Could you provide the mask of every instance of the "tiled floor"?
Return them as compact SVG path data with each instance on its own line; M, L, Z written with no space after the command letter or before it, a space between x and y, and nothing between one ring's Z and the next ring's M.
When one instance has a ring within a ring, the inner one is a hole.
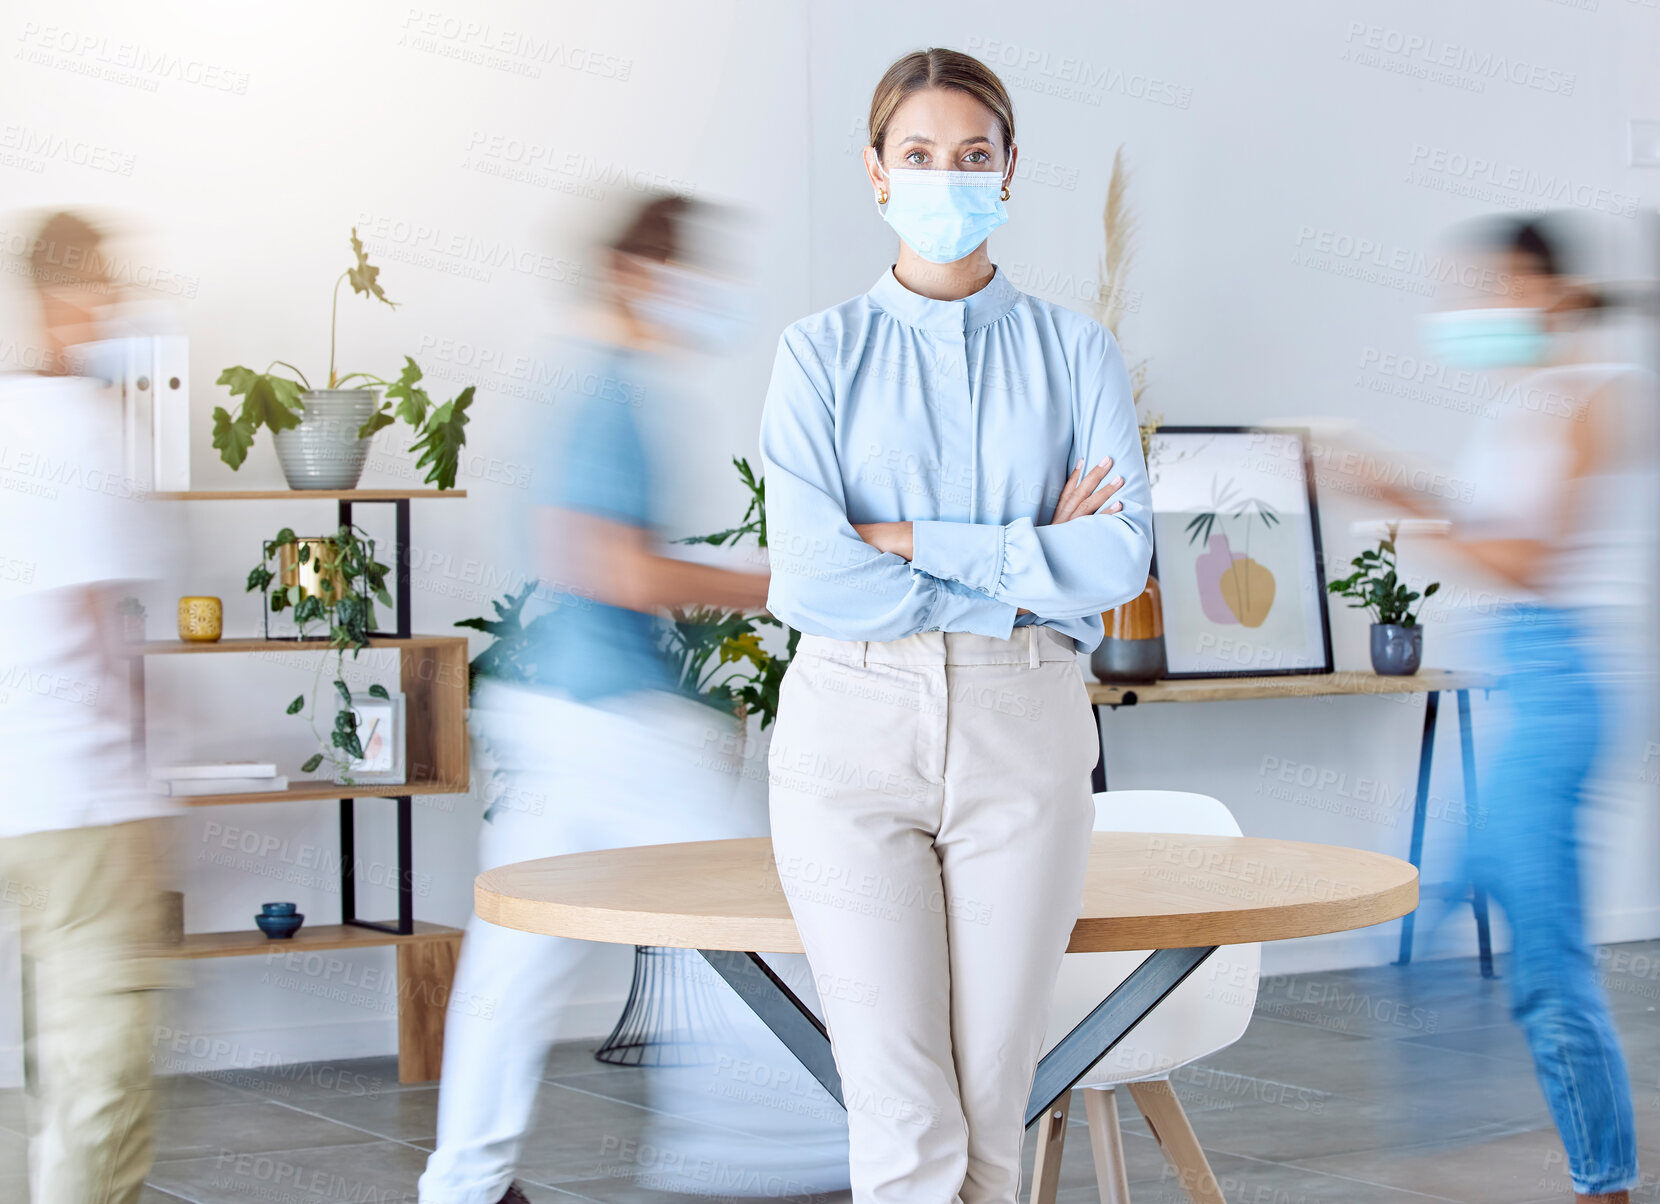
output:
M1480 980L1472 961L1444 962L1264 979L1253 1026L1238 1044L1176 1075L1177 1087L1228 1200L1262 1204L1446 1200L1498 1204L1569 1200L1563 1157L1519 1036L1507 1020L1502 984ZM165 1079L165 1118L145 1204L167 1201L409 1201L435 1132L436 1088L398 1085L392 1059ZM761 1196L789 1195L792 1148L754 1130L755 1107L709 1093L646 1090L641 1072L596 1064L588 1044L576 1043L556 1049L521 1165L531 1201L588 1200L622 1204L687 1198L654 1186L650 1138L665 1124L743 1159L753 1157L785 1171L748 1178ZM1631 1066L1643 1162L1660 1169L1660 942L1606 949L1599 960ZM1138 1204L1186 1199L1129 1099L1121 1100L1132 1199ZM15 1093L0 1093L0 1201L23 1200L21 1103ZM1059 1199L1076 1204L1098 1200L1080 1101L1074 1110ZM1650 1170L1633 1198L1660 1200L1660 1177ZM803 1111L817 1105L798 1091Z

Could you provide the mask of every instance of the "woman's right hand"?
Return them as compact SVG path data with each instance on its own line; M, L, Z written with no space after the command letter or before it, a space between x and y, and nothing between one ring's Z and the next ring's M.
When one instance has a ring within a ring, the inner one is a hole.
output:
M1103 479L1114 462L1110 456L1104 458L1085 474L1084 459L1080 458L1077 465L1067 480L1050 521L1050 525L1060 524L1075 518L1100 512L1111 513L1119 511L1123 505L1118 502L1107 503L1124 483L1124 478L1120 475L1102 485Z

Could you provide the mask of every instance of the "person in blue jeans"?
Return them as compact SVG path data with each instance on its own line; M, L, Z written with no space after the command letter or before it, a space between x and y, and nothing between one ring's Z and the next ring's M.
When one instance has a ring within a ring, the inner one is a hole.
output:
M1427 350L1451 369L1493 374L1496 414L1450 477L1460 495L1454 502L1404 488L1384 487L1390 499L1419 514L1451 519L1449 542L1469 563L1498 581L1515 600L1493 609L1487 631L1503 687L1495 696L1509 720L1486 769L1466 848L1467 879L1502 909L1512 932L1511 960L1505 972L1513 1017L1524 1033L1547 1104L1563 1143L1576 1200L1625 1204L1638 1177L1634 1115L1628 1071L1584 930L1580 825L1599 751L1608 742L1617 674L1610 664L1628 643L1608 636L1650 603L1643 571L1653 534L1646 517L1655 511L1656 381L1648 370L1593 355L1597 316L1608 302L1564 261L1575 249L1562 214L1484 220L1465 228L1460 250L1484 270L1466 277L1478 282L1423 321Z
M1567 1150L1570 1173L1582 1198L1623 1201L1637 1176L1633 1107L1626 1065L1584 934L1578 822L1587 781L1608 727L1604 677L1595 664L1598 652L1587 617L1570 608L1522 605L1506 609L1494 631L1510 725L1489 767L1470 832L1467 864L1470 880L1503 910L1513 934L1511 959L1505 973L1514 1017L1526 1037L1546 1100Z

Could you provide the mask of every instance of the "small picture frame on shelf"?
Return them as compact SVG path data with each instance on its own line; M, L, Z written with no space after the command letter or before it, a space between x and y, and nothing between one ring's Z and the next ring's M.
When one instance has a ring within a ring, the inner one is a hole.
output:
M364 756L336 763L335 781L345 784L403 784L406 780L406 699L403 693L391 694L384 698L355 691L349 708L341 701L337 706L337 712L349 709L356 714L356 729Z

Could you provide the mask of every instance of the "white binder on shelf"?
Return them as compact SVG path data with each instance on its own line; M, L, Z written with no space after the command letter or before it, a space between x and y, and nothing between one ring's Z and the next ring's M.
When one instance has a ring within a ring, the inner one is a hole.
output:
M123 425L124 473L135 492L184 491L189 489L189 372L188 337L181 335L143 335L86 343L70 350L77 371L103 380L111 392L119 392Z

